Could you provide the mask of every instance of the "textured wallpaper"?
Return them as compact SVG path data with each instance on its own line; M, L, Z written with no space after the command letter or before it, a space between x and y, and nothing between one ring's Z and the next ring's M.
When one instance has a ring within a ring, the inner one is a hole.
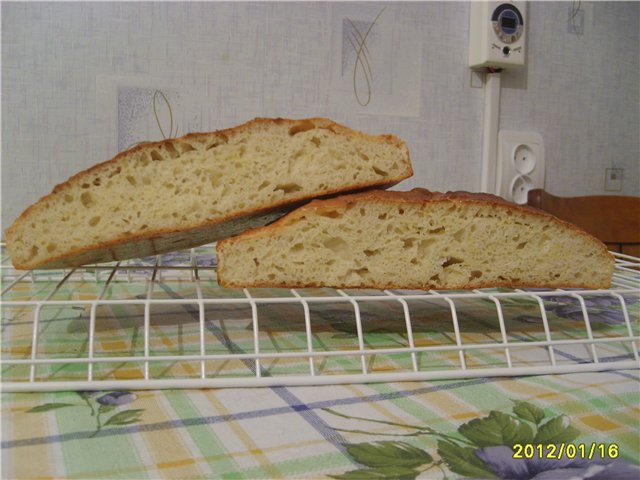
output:
M440 190L458 189L479 190L484 89L471 87L467 64L469 4L465 2L359 3L167 3L26 3L4 3L2 7L2 224L5 229L24 208L76 172L115 155L120 150L138 141L232 126L257 116L324 116L371 133L395 133L406 140L411 150L416 175L396 188L423 187ZM640 194L639 100L639 26L640 2L583 2L582 34L567 29L569 3L529 2L528 66L524 72L503 74L501 129L539 131L546 143L546 189L558 195L603 194L605 167L624 168L623 194Z

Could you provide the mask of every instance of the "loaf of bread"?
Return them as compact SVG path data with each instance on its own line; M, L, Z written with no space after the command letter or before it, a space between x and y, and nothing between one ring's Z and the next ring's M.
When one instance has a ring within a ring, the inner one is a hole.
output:
M224 287L322 287L396 289L467 289L493 287L562 287L609 288L615 261L601 242L578 228L536 209L515 205L493 195L462 192L438 193L415 188L410 193L375 190L312 202L292 212L270 225L218 242L218 282Z
M191 134L180 138L143 144L121 153L114 158L75 175L25 211L6 232L7 248L15 267L20 269L69 267L149 255L196 246L242 232L247 228L266 224L309 199L373 187L388 187L412 175L408 149L402 140L390 135L373 136L352 130L327 119L314 118L301 120L275 119L257 119L231 129L209 133Z

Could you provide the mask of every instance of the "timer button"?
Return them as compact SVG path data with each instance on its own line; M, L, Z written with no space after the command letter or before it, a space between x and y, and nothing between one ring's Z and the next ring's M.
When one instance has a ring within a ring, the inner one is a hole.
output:
M506 56L508 56L510 54L511 50L512 49L508 46L504 46L502 50L503 54Z

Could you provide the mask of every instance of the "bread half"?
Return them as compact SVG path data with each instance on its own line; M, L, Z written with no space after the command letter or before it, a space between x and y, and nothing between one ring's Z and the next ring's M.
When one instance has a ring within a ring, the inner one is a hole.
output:
M415 188L408 193L377 190L312 202L296 210L268 226L252 230L217 243L219 284L226 287L321 287L395 289L467 289L491 287L546 287L609 288L615 260L601 242L578 228L541 211L509 203L493 195L462 192L438 193Z
M388 187L412 175L408 150L403 141L392 135L373 136L352 130L327 119L314 118L301 120L275 119L257 119L231 129L209 133L191 134L180 138L139 145L74 176L27 209L6 232L7 247L15 267L20 269L68 267L143 256L196 246L239 233L252 226L264 225L308 199L372 187Z

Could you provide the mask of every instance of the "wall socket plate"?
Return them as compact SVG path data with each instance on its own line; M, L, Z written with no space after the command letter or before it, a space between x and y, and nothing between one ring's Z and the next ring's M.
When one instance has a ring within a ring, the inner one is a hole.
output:
M544 143L540 133L500 130L498 141L498 160L496 182L496 189L498 194L508 200L520 204L526 204L529 190L540 188L544 188L545 176L545 158Z

